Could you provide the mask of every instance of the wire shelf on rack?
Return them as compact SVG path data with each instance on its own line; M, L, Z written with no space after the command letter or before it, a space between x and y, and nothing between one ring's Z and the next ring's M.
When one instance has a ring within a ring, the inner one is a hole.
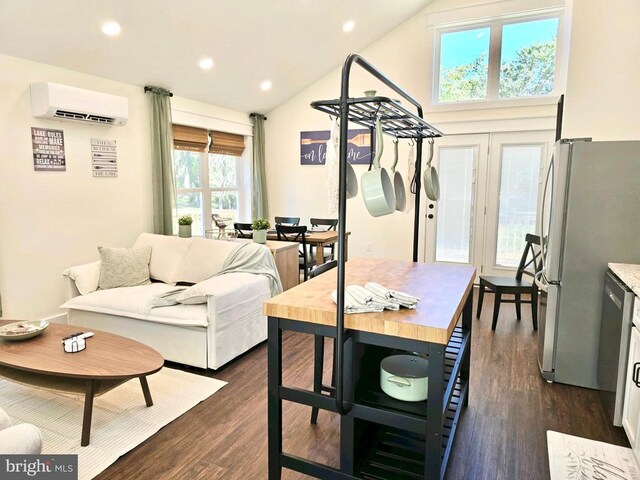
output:
M372 97L349 98L347 102L349 106L349 121L365 127L371 128L375 126L376 117L380 116L383 132L398 138L426 138L441 137L443 133L418 116L403 107L398 101L387 97L376 96ZM340 117L340 99L322 100L312 102L311 107L337 117Z

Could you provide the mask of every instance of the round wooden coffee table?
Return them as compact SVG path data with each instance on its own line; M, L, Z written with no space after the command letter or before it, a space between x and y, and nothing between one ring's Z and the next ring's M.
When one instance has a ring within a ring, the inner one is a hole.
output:
M21 341L0 340L0 376L18 383L67 392L84 394L85 398L81 445L89 445L93 402L94 398L134 378L139 378L146 404L149 408L153 403L146 377L158 371L163 367L164 359L157 351L141 343L115 334L94 330L95 335L86 340L86 349L77 353L65 353L61 343L62 338L78 332L88 332L86 328L69 325L51 324L42 334L34 338ZM0 321L1 326L16 321Z

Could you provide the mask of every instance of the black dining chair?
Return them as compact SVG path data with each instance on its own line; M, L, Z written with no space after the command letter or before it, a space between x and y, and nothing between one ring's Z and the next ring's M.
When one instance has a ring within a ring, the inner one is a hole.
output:
M313 390L316 394L324 391L335 396L335 369L332 365L331 386L327 386L322 384L324 361L324 341L325 337L320 335L314 335L314 381ZM314 278L319 275L338 266L336 260L331 260L313 269L310 274L310 278ZM316 424L319 411L319 407L312 407L311 420L311 424ZM336 344L334 338L333 349L333 361L335 361L336 353Z
M236 233L237 238L243 238L248 239L252 238L252 231L252 223L246 223L234 222L234 229Z
M281 225L298 226L300 222L300 217L293 217L275 216L274 218L276 226L277 225Z
M326 227L327 231L331 230L336 231L338 223L338 219L316 218L311 218L310 223L312 227ZM334 259L335 244L330 244L332 245L324 247L323 258L325 262L327 262ZM313 246L311 251L313 252Z
M480 318L485 290L495 293L492 328L495 332L501 303L515 303L517 321L521 319L521 304L531 303L533 329L537 331L537 305L538 289L534 280L535 276L542 268L541 253L539 248L540 244L540 237L528 233L525 238L526 244L517 269L515 277L487 276L483 275L479 276L479 292L477 312L477 318ZM502 299L503 294L514 295L514 299ZM530 300L521 299L522 294L530 294ZM532 277L531 281L523 280L523 274ZM534 245L539 247L534 249Z
M309 270L316 265L315 259L307 247L306 236L307 230L307 226L292 226L276 224L277 240L282 241L298 242L302 245L299 251L299 269L303 271L304 277L304 281L308 280Z

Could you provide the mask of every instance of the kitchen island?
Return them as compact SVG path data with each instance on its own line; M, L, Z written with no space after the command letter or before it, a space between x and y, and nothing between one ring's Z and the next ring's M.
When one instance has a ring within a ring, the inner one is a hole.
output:
M332 396L282 385L282 330L288 330L336 338L336 306L330 298L337 285L336 268L265 302L264 311L268 318L268 388L269 442L269 480L279 479L284 467L319 478L332 479L443 478L462 407L467 405L471 344L472 292L475 269L471 267L428 264L367 258L350 260L346 264L346 284L364 284L370 281L417 296L421 299L416 310L389 311L345 316L344 369L335 375L345 391L345 400L340 406ZM282 400L313 406L333 412L342 411L340 426L340 469L333 468L282 452ZM428 400L420 402L404 402L385 395L379 385L381 359L399 351L416 353L429 358Z

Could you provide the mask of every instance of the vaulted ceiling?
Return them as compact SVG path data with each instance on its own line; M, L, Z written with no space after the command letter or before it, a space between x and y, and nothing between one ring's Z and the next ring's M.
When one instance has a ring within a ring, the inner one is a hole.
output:
M151 84L167 87L180 96L245 112L258 111L266 113L342 63L347 54L359 51L425 7L432 0L88 0L0 0L0 53L6 54L140 86ZM105 21L117 21L122 29L119 35L109 38L100 30ZM200 60L207 57L213 59L214 67L205 71L198 66ZM355 21L355 28L346 34L343 30L344 22ZM264 80L272 81L272 88L265 92L259 87Z

